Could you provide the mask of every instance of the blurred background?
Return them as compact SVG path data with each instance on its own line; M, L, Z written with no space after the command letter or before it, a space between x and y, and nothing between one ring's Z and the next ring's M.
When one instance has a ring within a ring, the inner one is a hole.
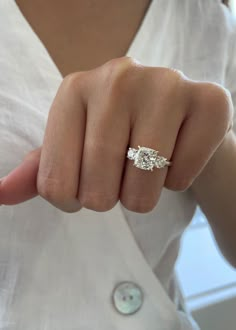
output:
M185 298L187 306L196 320L202 330L236 330L236 271L223 257L216 244L210 228L204 215L198 207L191 224L187 229L183 237L180 255L177 262L176 269ZM236 18L236 0L230 0L230 7Z
M198 207L191 224L186 231L182 240L181 252L177 262L176 269L185 298L187 306L196 320L202 330L236 330L236 271L223 257L216 244L210 228L204 215ZM236 0L231 0L230 5L231 9L236 17Z
M230 2L230 6L235 16L236 14L236 0L231 0Z
M200 326L201 330L236 330L236 270L232 267L228 263L221 254L216 244L210 228L203 213L197 208L193 221L183 236L181 250L176 267L177 272L184 295L186 299L187 306Z

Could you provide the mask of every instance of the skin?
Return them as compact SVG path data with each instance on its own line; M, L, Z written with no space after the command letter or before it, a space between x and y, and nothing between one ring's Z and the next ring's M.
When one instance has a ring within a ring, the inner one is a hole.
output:
M107 49L100 52L99 59L100 65L93 67L97 63L92 57L88 63L83 56L78 64L79 70L66 73L73 67L78 67L73 61L69 50L62 67L55 47L51 44L51 50L58 67L65 75L50 109L44 138L43 145L29 153L21 164L0 182L0 203L8 205L18 204L39 195L56 207L65 212L77 212L83 207L100 212L112 209L119 200L128 209L142 214L151 211L158 202L163 187L176 191L191 189L201 207L206 214L222 252L232 265L236 265L235 220L236 209L233 195L236 185L236 138L232 130L233 105L229 92L215 83L197 82L189 79L181 72L165 68L147 67L127 56L116 57L106 61ZM126 158L127 146L137 147L138 145L145 146L159 150L160 154L171 160L174 165L161 169L156 169L152 172L141 170L133 166L133 162ZM145 12L140 10L130 30L129 37L123 45L113 49L118 53L127 47L127 41L137 28L138 17ZM72 31L68 27L63 38ZM69 15L69 10L65 20L65 28ZM48 46L53 37L47 39ZM48 11L54 7L48 4ZM21 4L31 4L25 0ZM62 7L54 5L56 10Z
M133 1L121 0L90 0L86 1L82 0L52 0L48 1L36 0L16 0L17 4L24 15L49 52L53 60L63 77L70 73L77 71L86 71L98 67L111 59L120 57L126 54L128 48L132 41L151 2L150 0L137 0ZM109 15L104 15L104 13L109 13Z
M229 262L236 268L236 209L235 198L236 176L236 136L231 130L225 137L221 145L214 154L199 176L195 180L190 189L191 189L198 203L201 207L206 216L211 227L216 240L222 253Z

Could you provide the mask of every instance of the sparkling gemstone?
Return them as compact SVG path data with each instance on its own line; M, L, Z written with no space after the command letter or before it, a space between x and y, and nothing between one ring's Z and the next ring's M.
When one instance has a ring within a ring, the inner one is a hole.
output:
M166 162L167 159L163 157L158 156L156 160L156 164L155 162L156 167L161 168L165 166Z
M137 154L137 150L133 148L129 148L128 153L128 155L127 155L129 159L133 160L134 159L136 154Z
M154 150L149 148L144 147L140 147L138 151L137 152L134 163L135 166L142 169L147 170L152 170L155 165L156 160L157 156L157 151Z

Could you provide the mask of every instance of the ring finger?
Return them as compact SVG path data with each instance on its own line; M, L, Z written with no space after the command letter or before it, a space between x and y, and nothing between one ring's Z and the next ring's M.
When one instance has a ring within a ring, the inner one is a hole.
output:
M154 149L158 151L158 156L162 156L170 160L172 154L179 129L182 121L183 111L170 112L171 109L166 109L164 105L162 105L155 111L146 107L148 115L144 116L139 116L136 121L132 131L129 146L138 150L138 146L150 148ZM153 171L147 170L143 170L134 166L134 160L127 160L120 197L121 203L129 210L141 213L145 213L151 211L155 206L159 198L167 173L167 167L159 169L154 167Z

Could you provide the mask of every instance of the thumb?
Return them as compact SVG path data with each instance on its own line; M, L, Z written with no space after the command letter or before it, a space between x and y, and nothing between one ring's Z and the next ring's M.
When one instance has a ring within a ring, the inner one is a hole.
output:
M17 204L25 201L34 197L38 195L37 188L37 176L40 158L41 152L41 146L26 155L22 163L18 166L6 176L0 180L0 204L11 205Z

